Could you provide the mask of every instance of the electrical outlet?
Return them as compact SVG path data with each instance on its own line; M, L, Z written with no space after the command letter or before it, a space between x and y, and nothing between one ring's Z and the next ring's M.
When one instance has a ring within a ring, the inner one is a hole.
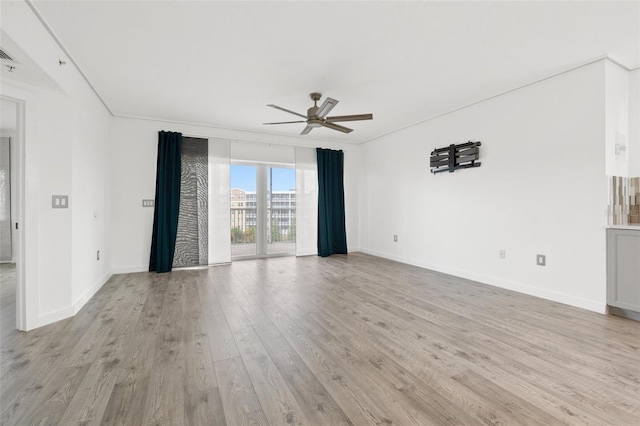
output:
M542 266L546 266L546 255L537 254L536 257L536 259L537 265Z
M97 255L96 257L98 262L100 259L100 250L97 250Z
M500 250L499 251L499 258L501 259L505 259L506 257L506 250L502 249Z
M394 235L394 242L398 242L398 236L396 235Z

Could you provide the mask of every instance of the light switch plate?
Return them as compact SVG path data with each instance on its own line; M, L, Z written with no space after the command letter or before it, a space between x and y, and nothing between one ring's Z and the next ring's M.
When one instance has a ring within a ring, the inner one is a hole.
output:
M142 202L142 207L154 207L155 203L155 200L151 199L143 199Z
M67 195L52 195L52 208L68 208L68 204L69 204Z
M546 256L544 255L539 254L536 256L537 260L537 265L542 266L546 266Z

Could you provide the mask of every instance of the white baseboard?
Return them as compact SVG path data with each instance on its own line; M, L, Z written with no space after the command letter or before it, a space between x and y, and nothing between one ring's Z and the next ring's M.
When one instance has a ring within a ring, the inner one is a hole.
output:
M533 287L519 283L498 278L475 273L459 269L437 265L426 262L369 249L361 249L360 251L364 253L439 272L479 282L480 283L506 289L560 303L584 309L603 314L606 314L607 304L566 294Z
M69 318L75 315L73 308L71 306L55 311L43 314L38 317L38 321L33 327L29 327L28 331L44 326L48 325L61 320Z
M79 298L74 302L72 306L69 306L56 311L46 313L39 316L37 323L34 327L29 327L30 330L51 324L55 322L75 316L80 310L111 277L112 273L107 273L104 277L99 280Z
M92 286L88 289L75 301L73 305L73 310L75 316L81 309L100 289L111 277L113 273L109 272L105 276L100 279Z
M136 273L141 272L148 272L149 268L149 265L141 265L137 266L133 266L125 267L113 268L111 272L115 275L116 274Z

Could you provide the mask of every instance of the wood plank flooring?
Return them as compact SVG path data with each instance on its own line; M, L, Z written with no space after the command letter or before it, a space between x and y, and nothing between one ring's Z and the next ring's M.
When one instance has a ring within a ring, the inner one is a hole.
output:
M0 263L0 342L2 341L2 337L12 332L16 327L16 267L15 263Z
M75 317L28 333L13 331L2 333L0 368L0 424L5 425L251 425L552 425L557 424L640 425L640 322L602 315L355 252L347 256L262 259L236 262L231 265L161 274L141 273L114 276Z

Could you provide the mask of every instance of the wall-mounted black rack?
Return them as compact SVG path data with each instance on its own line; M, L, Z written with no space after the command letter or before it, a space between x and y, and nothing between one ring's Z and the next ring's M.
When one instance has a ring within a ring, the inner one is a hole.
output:
M452 144L446 147L435 149L431 152L430 162L431 172L435 174L447 171L451 173L458 169L463 169L468 168L479 167L482 163L477 161L479 157L479 149L481 142L470 142L456 145Z

